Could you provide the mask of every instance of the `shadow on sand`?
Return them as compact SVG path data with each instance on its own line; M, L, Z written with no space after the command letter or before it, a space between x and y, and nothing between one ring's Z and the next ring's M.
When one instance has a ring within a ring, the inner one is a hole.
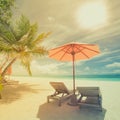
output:
M79 107L77 106L70 106L66 104L63 104L61 107L57 106L58 105L54 102L50 103L46 103L40 106L38 111L37 118L39 118L41 120L104 120L105 115L106 111L104 108L102 112L97 110L85 109L79 109Z
M24 83L21 84L11 85L5 85L1 93L2 99L0 99L0 104L8 104L13 102L21 98L24 94L29 93L37 93L38 91L38 89L34 89L33 87L37 85L31 85Z

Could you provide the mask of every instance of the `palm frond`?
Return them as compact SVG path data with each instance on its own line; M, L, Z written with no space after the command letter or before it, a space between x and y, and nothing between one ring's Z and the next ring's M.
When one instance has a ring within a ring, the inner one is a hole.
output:
M3 42L0 38L0 51L3 52L3 51L6 52L10 52L12 49L12 47L8 44L5 42Z
M35 39L37 31L37 24L36 23L32 25L31 24L29 33L28 38L28 42L33 41L31 40Z
M35 38L37 31L37 24L33 24L35 25L30 26L30 28L28 32L24 35L23 35L19 41L17 42L20 44L24 46L26 46L30 48L33 46L32 42Z
M33 42L33 44L37 44L40 43L52 33L50 32L46 32L48 33L41 33Z
M48 54L48 50L43 47L39 47L34 49L33 48L32 53L40 56L47 55Z
M4 39L4 41L10 44L10 45L14 43L16 40L11 26L5 23L0 23L0 37Z
M22 36L23 36L29 31L30 27L30 23L28 19L23 15L22 14L19 20L19 21L16 22L16 27L15 25L14 31L16 31L16 39L19 40L20 40Z
M20 57L21 63L27 70L30 75L32 75L30 67L30 64L32 59L31 55L27 52L22 52L24 53L21 53Z

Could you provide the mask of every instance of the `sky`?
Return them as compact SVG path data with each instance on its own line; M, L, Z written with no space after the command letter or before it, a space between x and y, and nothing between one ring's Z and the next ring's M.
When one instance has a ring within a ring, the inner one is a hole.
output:
M77 75L92 74L120 74L120 37L120 13L119 15L120 7L120 0L59 0L61 1L55 0L16 0L16 7L15 16L18 17L21 13L28 17L31 23L38 23L38 33L45 32L51 32L51 35L44 41L43 45L49 50L57 47L67 43L74 42L85 43L96 44L99 46L101 53L98 55L88 60L81 60L75 62L75 71ZM65 62L57 61L53 59L49 58L49 56L45 56L40 58L36 58L32 61L31 66L32 71L33 75L68 75L72 74L72 62ZM17 62L13 67L13 75L27 75L27 73L21 65Z

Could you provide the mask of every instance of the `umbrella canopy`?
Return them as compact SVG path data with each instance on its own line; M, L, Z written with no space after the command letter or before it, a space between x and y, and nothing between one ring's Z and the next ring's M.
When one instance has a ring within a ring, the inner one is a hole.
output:
M100 52L99 47L97 45L93 44L88 44L72 43L68 43L70 44L66 44L62 46L52 49L49 52L49 57L52 58L53 58L60 61L72 61L73 63L73 92L75 95L75 72L74 65L74 61L78 60L82 60L89 59L99 54Z

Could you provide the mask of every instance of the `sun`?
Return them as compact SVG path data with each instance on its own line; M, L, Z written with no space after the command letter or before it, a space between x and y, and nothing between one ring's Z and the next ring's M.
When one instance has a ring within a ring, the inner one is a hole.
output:
M93 29L102 25L106 23L107 23L107 17L108 17L107 13L107 9L104 3L102 2L92 2L90 3L86 3L81 6L77 11L76 16L77 21L81 27L86 28L92 28L90 29L94 28Z

